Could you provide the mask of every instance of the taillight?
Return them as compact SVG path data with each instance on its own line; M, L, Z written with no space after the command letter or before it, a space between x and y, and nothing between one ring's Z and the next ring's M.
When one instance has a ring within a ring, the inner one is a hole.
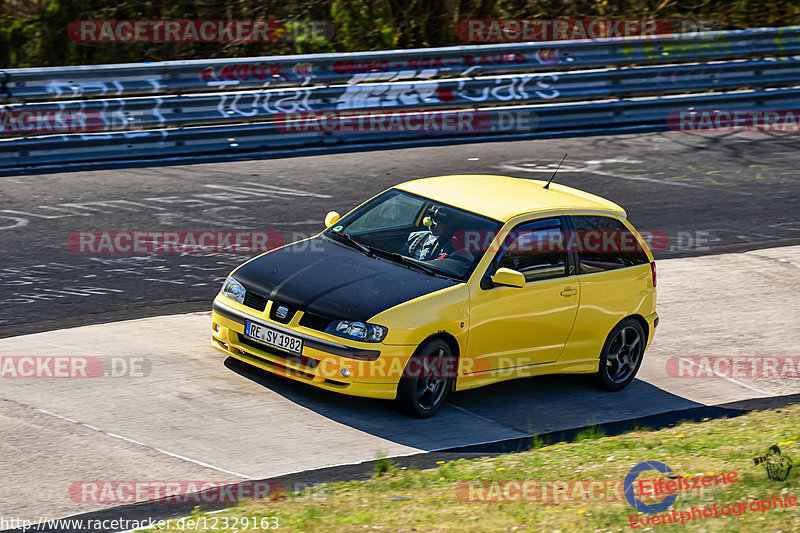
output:
M655 261L650 263L651 269L653 286L656 287L657 276L656 273L656 265Z

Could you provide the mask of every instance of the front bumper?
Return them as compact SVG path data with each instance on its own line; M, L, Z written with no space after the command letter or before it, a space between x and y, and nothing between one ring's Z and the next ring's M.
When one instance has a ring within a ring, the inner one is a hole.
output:
M384 399L394 399L402 372L413 351L413 347L358 342L336 337L298 325L302 313L298 312L288 324L279 324L269 319L271 301L263 312L239 304L218 295L213 304L212 319L212 346L227 355L272 373L328 390L350 395ZM296 355L262 343L244 335L247 320L303 339L302 355ZM342 375L342 368L350 371L348 376Z

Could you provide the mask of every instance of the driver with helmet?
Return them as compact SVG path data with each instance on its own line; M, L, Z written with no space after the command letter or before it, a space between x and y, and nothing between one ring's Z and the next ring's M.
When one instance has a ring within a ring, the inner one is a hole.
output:
M474 256L468 251L462 248L457 250L453 242L457 240L454 235L458 228L455 220L456 214L450 209L440 206L431 206L423 222L429 229L411 233L402 249L400 254L419 260L426 260L443 259L449 257L466 260L470 263L474 260Z

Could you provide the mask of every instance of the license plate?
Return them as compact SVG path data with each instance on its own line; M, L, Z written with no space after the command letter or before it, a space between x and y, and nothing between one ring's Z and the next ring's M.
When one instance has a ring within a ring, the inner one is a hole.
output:
M301 354L302 350L303 342L300 338L285 334L265 326L264 326L247 321L245 325L245 335L271 346L297 354Z

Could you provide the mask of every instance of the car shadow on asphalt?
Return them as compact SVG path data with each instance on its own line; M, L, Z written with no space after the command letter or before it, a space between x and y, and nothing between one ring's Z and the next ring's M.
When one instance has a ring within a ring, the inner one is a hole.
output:
M743 414L746 410L707 406L668 392L638 379L620 392L608 392L595 388L590 375L552 375L517 379L462 392L451 393L446 404L438 414L428 419L414 419L395 411L390 401L353 397L320 389L266 372L229 357L224 363L228 369L268 389L289 401L336 422L399 444L427 451L441 450L482 451L498 453L528 448L533 434L552 442L572 440L582 431L610 434L637 428L662 428L680 421Z

